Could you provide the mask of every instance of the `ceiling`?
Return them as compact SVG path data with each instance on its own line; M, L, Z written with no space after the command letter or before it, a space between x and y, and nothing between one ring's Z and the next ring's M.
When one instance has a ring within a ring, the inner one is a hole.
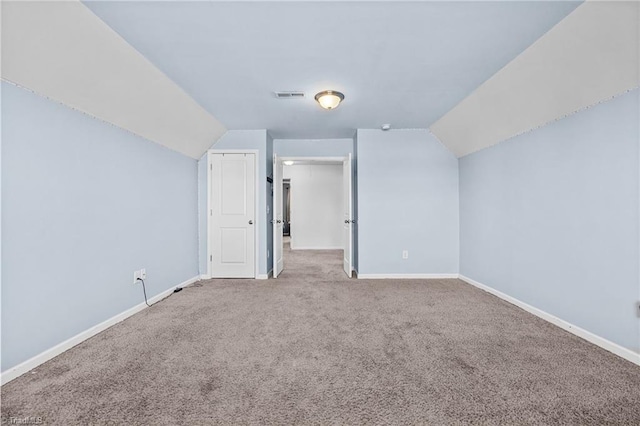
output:
M640 2L588 1L583 4L455 107L431 127L431 131L450 149L458 156L466 155L536 128L636 88L640 85Z
M2 1L2 79L12 83L189 156L197 158L226 131L223 125L174 82L159 70L78 1Z
M640 86L640 2L591 0L584 3L559 1L339 2L104 1L2 1L2 79L197 159L228 129L267 129L275 139L319 139L351 137L358 128L377 128L387 122L394 128L427 128L460 157L548 123ZM312 96L323 89L341 90L347 95L344 104L332 112L318 108ZM272 92L284 90L305 91L305 99L277 100Z
M397 128L427 128L445 114L577 7L580 2L487 2L217 2L137 1L117 2L89 1L84 4L228 129L268 129L274 138L328 138L351 137L357 128L376 128L386 122ZM324 111L315 104L313 94L324 89L341 90L347 97L337 110ZM273 92L283 90L305 91L306 98L281 100L274 97Z

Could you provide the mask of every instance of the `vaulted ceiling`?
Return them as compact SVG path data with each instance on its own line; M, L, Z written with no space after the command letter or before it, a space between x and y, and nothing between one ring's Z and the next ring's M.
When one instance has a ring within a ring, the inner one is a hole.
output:
M312 2L88 1L84 3L74 2L2 2L3 78L197 159L227 129L267 129L276 138L327 138L352 136L357 128L376 128L387 122L395 128L429 128L459 157L619 92L637 86L638 3L630 2L618 7L569 1L415 2ZM312 96L323 88L344 91L345 103L332 112L318 108ZM272 92L284 90L305 91L305 99L277 100Z
M638 87L640 83L640 2L587 1L455 107L431 127L432 132L438 137L458 156L469 154L544 125Z
M2 17L2 79L24 88L192 157L197 158L226 131L222 124L198 104L174 82L159 70L82 4L76 1L3 1L1 5Z

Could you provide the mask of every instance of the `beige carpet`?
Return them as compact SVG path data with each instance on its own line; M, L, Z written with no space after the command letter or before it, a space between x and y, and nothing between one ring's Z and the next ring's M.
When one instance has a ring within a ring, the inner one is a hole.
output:
M340 252L287 252L285 273L277 280L213 280L200 283L174 295L85 342L2 388L2 419L42 416L45 424L131 424L135 425L218 424L576 424L640 424L640 368L565 332L513 306L457 280L347 280L341 269Z

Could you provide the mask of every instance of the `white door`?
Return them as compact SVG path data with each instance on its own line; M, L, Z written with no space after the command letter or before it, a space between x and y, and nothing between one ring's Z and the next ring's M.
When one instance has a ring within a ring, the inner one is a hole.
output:
M343 204L344 208L344 216L343 231L344 235L343 239L344 243L344 251L343 268L348 277L352 277L352 272L353 268L352 263L353 252L352 231L352 188L351 153L349 156L343 163L343 182L344 186L343 191L344 200Z
M251 153L243 154L212 154L211 209L210 213L212 222L211 243L211 265L212 277L219 278L255 278L255 155Z
M275 279L282 271L284 267L283 256L283 161L276 155L274 155L273 164L273 184L274 188L273 193L273 201L274 205L273 210L273 239L274 245L273 250L274 256L273 275Z

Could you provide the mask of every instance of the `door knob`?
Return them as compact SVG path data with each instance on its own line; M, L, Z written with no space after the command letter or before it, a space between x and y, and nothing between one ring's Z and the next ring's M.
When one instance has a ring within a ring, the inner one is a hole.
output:
M281 223L282 221L281 220L277 220L276 223Z
M350 223L350 220L344 220L345 225L346 224Z
M253 224L253 220L249 220L248 222L251 226Z

